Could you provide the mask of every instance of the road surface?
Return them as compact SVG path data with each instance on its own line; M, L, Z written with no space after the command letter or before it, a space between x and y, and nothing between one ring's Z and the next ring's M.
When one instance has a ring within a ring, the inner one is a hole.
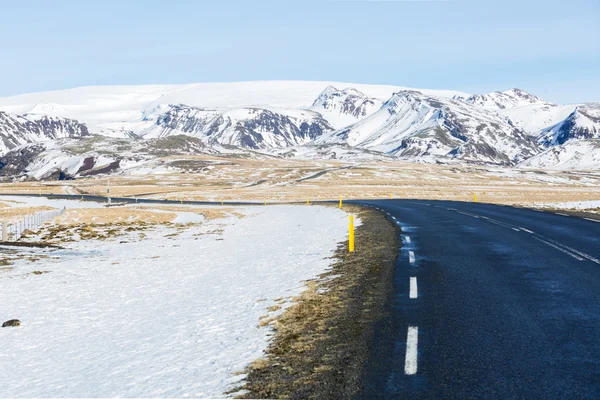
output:
M403 244L396 263L393 297L390 301L386 318L377 327L361 398L465 399L469 398L502 399L551 399L600 398L600 223L546 212L483 204L440 201L383 200L358 202L379 208L402 227Z

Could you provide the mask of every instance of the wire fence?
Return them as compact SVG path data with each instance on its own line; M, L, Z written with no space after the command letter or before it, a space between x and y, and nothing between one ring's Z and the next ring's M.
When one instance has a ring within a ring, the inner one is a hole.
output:
M60 210L44 211L25 217L21 220L14 222L10 222L2 221L2 241L18 241L22 236L25 231L38 232L41 226L48 221L61 215L66 211L66 207Z

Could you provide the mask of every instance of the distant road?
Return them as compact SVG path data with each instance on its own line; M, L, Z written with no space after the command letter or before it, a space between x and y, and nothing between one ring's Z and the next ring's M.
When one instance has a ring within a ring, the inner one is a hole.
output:
M600 398L600 223L587 220L531 210L483 204L439 201L386 200L358 202L380 208L402 227L403 246L397 260L394 282L394 294L388 307L388 317L378 325L361 398L464 399L559 399Z

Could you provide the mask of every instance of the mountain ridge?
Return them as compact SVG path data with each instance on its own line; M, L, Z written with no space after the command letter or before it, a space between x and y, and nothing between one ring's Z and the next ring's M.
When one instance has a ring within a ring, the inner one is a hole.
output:
M0 98L0 112L11 117L0 121L0 133L4 133L0 156L24 144L94 134L125 140L154 140L184 134L199 140L206 146L216 149L223 146L241 151L256 150L288 157L372 157L376 154L413 161L471 162L501 165L522 165L528 159L545 152L544 148L563 145L571 140L591 140L598 136L600 116L597 103L580 104L563 106L554 104L519 89L479 94L377 85L367 85L324 82L269 81L231 83L100 87L84 88ZM579 146L590 151L596 151L596 146ZM12 120L21 121L17 129ZM80 120L69 118L74 115L80 116ZM49 114L63 114L59 118ZM310 145L320 150L309 150Z

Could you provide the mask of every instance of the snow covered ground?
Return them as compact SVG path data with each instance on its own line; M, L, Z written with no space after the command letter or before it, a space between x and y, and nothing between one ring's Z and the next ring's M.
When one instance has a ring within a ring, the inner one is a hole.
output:
M347 214L339 209L314 206L269 206L234 209L239 215L220 219L190 220L184 212L180 220L191 224L156 225L141 232L133 231L109 240L84 240L67 243L64 250L45 250L27 249L8 271L0 271L0 322L15 318L22 321L21 327L0 329L0 392L3 397L221 397L244 377L234 374L262 355L272 331L268 327L258 328L259 318L269 313L268 308L301 292L305 281L326 270L337 244L346 238ZM32 271L49 271L38 276Z
M544 207L548 207L566 210L591 211L600 211L600 200L592 200L590 201L578 201L572 202L552 203L548 203L536 204L539 206Z

